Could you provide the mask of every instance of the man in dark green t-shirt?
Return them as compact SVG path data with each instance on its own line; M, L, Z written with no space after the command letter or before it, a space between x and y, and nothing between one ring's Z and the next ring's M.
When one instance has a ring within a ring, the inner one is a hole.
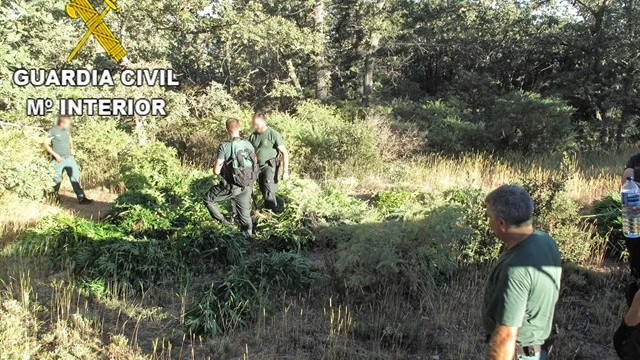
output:
M53 159L54 175L54 193L57 197L62 180L64 171L66 172L71 182L74 191L80 204L90 204L93 200L87 199L80 183L80 169L74 157L74 153L73 140L71 134L71 117L62 115L58 117L56 126L49 130L47 137L43 144L43 146Z
M489 339L488 360L510 360L517 359L540 360L547 359L549 350L546 344L551 332L555 307L559 294L561 274L561 262L560 253L554 240L546 233L534 230L532 223L534 204L528 193L522 187L505 185L493 191L487 196L486 205L490 228L505 245L505 250L498 259L488 278L483 305L483 323Z
M254 132L250 135L249 140L256 150L256 154L260 165L260 174L258 180L259 187L264 199L265 208L275 212L277 206L276 193L278 185L278 173L281 166L283 169L282 178L285 182L289 176L289 156L282 137L280 133L267 126L266 120L264 114L260 113L256 113L253 118ZM281 155L282 161L279 160Z
M213 170L215 175L221 176L220 182L212 187L205 195L203 199L210 214L213 218L219 221L225 226L229 226L229 222L224 217L219 208L218 203L229 199L233 200L234 212L238 219L238 223L242 232L247 236L252 236L251 204L252 186L241 187L234 184L232 178L232 163L233 159L232 146L232 142L237 140L245 142L247 147L253 150L253 146L248 141L240 139L240 124L238 119L234 118L229 118L226 123L226 128L231 140L224 142L219 146L216 159L214 163Z

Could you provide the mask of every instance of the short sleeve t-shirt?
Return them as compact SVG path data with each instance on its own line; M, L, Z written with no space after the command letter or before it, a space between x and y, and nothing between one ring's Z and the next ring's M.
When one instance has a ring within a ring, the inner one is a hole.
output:
M70 129L63 129L57 126L55 126L49 130L48 134L48 138L51 142L51 147L55 153L62 157L67 157L71 156L70 139Z
M637 154L632 156L631 156L628 161L625 169L629 168L634 169L634 180L639 181L640 181L640 153Z
M280 133L268 127L264 132L260 133L254 132L248 139L256 150L256 155L261 166L265 165L266 162L277 157L278 155L278 147L284 145L283 139Z
M536 231L512 248L505 251L498 259L488 278L483 307L483 321L486 333L491 335L498 324L519 328L517 336L517 344L522 346L541 345L550 336L556 303L558 299L561 275L561 262L560 253L555 242L547 233Z
M240 138L234 138L236 139L229 140L222 143L220 145L217 152L217 159L225 161L224 162L222 169L223 176L228 176L230 171L229 167L231 164L226 162L232 158L232 141L237 140L246 142L249 147L253 146L245 140Z

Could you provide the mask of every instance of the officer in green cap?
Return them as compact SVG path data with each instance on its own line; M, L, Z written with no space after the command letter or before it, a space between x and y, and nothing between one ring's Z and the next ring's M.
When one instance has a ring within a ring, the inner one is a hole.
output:
M253 118L254 132L250 135L249 140L256 150L257 157L260 165L260 174L258 180L259 187L263 196L265 208L272 211L276 211L277 206L276 193L278 186L278 174L281 167L282 169L282 180L286 181L289 176L289 155L284 143L283 139L280 133L273 129L267 126L264 113L256 113Z
M71 117L64 115L60 115L57 119L57 124L48 131L47 139L44 141L43 146L53 159L53 164L55 173L54 178L54 193L57 198L64 171L69 176L73 189L80 204L89 204L93 202L86 197L83 189L80 183L80 169L74 157L75 152L71 132Z
M234 207L234 214L238 219L238 224L243 233L247 236L252 236L251 201L253 186L258 175L258 165L253 146L246 140L240 138L240 121L235 118L229 118L226 123L226 129L230 138L219 146L216 159L213 168L214 174L221 176L220 182L212 187L205 195L203 199L208 210L212 217L220 222L225 226L230 226L229 222L225 219L217 203L231 199Z

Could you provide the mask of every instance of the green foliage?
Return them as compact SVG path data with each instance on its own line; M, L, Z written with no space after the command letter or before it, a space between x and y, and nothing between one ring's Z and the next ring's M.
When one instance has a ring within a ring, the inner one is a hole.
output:
M594 225L599 236L607 238L607 254L614 257L619 257L625 249L625 240L622 228L621 203L620 193L616 192L610 192L601 199L594 201L592 205L591 214L585 217L588 222Z
M120 157L120 171L125 187L129 190L142 190L152 188L161 190L172 191L173 187L181 172L180 163L176 156L176 151L159 142L154 142L147 145L134 147Z
M424 133L427 140L425 147L430 150L448 152L452 153L467 150L491 150L491 141L486 132L484 123L479 121L473 117L469 110L465 109L464 104L456 101L447 101L437 100L424 103L406 102L394 102L392 113L396 119L416 125Z
M417 296L431 290L447 276L453 274L457 268L457 256L455 252L455 239L467 236L469 229L461 225L462 214L458 207L432 205L433 207L424 211L422 215L411 220L403 221L392 221L374 224L347 225L348 239L338 244L335 266L336 272L353 294L362 293L375 295L387 290Z
M304 290L312 283L314 276L312 269L306 260L298 255L293 253L282 252L262 254L251 260L230 268L223 278L213 283L202 295L188 311L185 316L185 322L190 331L215 335L246 326L257 317L261 309L271 309L274 305L275 300L288 294L294 294Z
M543 181L525 180L523 186L530 194L534 202L535 207L534 214L534 224L536 228L546 231L556 240L565 261L581 264L585 263L601 245L603 239L586 227L579 213L579 206L568 197L565 191L566 178L560 177L551 177Z
M377 130L366 121L358 119L348 119L334 106L324 105L314 101L302 101L295 107L295 115L277 113L270 116L270 122L275 129L281 131L291 153L296 155L291 157L295 168L304 174L329 176L333 175L342 176L353 173L356 169L375 167L381 165L382 156L381 149L385 148L383 141L385 137L378 132L385 132L384 126Z
M462 222L471 230L468 235L459 239L458 248L460 252L460 260L465 263L482 263L497 258L502 247L502 243L494 235L488 224L488 219L486 215L486 207L485 202L486 194L483 190L476 188L454 188L445 192L444 196L446 200L459 206L463 212Z
M0 129L0 170L0 197L10 192L20 197L30 199L41 199L52 190L53 183L53 167L51 162L45 157L42 145L46 135L38 131L30 128L19 129L21 128L6 127Z
M376 192L371 198L370 203L387 219L391 219L393 218L400 219L413 211L413 209L430 205L428 204L437 200L434 197L427 193L420 191L406 191L397 189Z
M528 153L536 152L545 153L553 151L563 151L572 147L573 133L571 122L572 109L559 99L555 98L544 98L534 93L527 93L515 92L496 99L485 114L485 121L488 125L488 134L494 141L497 150L513 150Z
M133 138L126 132L118 127L118 122L111 120L92 120L82 123L76 127L73 136L76 149L76 157L78 161L83 167L83 178L97 178L108 184L116 183L119 178L118 167L113 165L118 163L120 154L133 145Z

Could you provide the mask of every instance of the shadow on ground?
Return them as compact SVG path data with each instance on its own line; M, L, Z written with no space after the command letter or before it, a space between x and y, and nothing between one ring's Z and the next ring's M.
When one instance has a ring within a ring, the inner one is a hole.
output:
M87 190L87 197L93 200L93 203L89 204L79 204L79 203L75 195L71 192L61 192L59 206L64 209L70 211L76 215L94 221L101 221L111 208L112 207L117 196L116 194L107 193L91 190Z

